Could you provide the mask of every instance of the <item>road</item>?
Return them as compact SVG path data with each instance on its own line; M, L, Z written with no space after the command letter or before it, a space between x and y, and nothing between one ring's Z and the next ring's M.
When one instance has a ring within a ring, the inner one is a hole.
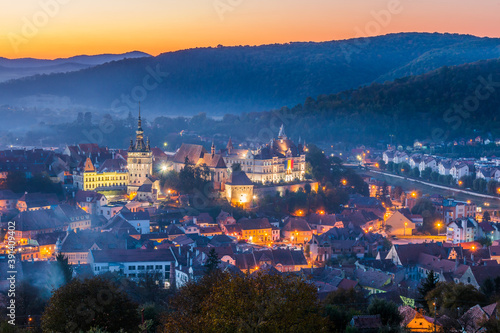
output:
M453 196L457 200L464 201L471 200L479 206L491 210L500 210L500 198L494 196L481 194L465 190L458 189L446 186L429 183L424 181L407 178L403 176L395 175L374 170L360 170L359 172L370 176L381 181L384 181L393 186L401 186L405 191L418 190L425 194L438 194L447 197ZM485 205L486 202L489 206Z

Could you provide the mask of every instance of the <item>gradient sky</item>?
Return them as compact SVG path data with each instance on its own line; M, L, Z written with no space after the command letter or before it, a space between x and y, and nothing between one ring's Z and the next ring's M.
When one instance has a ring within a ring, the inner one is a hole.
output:
M0 56L10 58L33 57L50 59L82 54L119 53L138 50L157 55L163 52L189 48L221 45L254 45L295 41L321 41L400 32L445 32L470 34L481 36L500 37L500 25L498 21L500 10L500 0L285 0L53 0L28 0L16 1L0 0ZM391 2L400 2L401 12L391 14L389 22L378 23L372 13L386 10ZM44 10L42 4L58 4L54 10ZM28 28L31 24L35 24L36 32Z

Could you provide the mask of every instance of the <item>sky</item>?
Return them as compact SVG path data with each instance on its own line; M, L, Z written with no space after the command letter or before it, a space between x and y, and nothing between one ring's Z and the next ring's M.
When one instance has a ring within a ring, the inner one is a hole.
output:
M297 41L325 41L379 35L398 32L443 32L469 34L480 36L500 37L500 25L497 20L500 9L500 0L140 0L26 0L18 1L0 0L0 57L13 58L28 57L50 59L84 54L121 53L137 50L154 55L182 49L222 45L256 45Z

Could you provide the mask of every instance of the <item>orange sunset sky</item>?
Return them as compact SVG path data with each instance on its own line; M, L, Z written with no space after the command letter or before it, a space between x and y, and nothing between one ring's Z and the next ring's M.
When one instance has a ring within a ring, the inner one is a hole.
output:
M497 20L500 9L500 1L494 0L467 1L463 0L262 0L50 0L34 0L10 1L3 0L0 15L0 57L14 58L31 57L49 59L83 54L120 53L137 50L156 55L165 52L188 48L222 45L254 45L295 41L322 41L399 32L446 32L500 37L500 25ZM384 21L376 20L374 13L388 12L389 7L395 9Z

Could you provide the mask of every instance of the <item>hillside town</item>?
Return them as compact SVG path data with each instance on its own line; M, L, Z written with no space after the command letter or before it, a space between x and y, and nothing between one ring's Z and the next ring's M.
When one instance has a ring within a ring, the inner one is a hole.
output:
M11 254L15 254L15 268L19 278L48 275L52 268L62 257L71 268L71 279L82 279L111 273L139 284L145 279L153 277L155 284L166 290L179 289L206 276L206 265L215 259L217 269L232 274L298 275L314 287L320 300L327 299L331 294L349 290L359 292L366 299L381 299L397 303L402 320L400 326L414 332L441 330L454 320L453 324L478 328L496 312L496 304L470 304L455 320L428 308L419 291L427 280L462 284L478 291L497 282L500 272L500 220L494 211L482 210L474 197L467 201L390 186L360 172L338 180L338 189L346 193L346 198L333 204L326 200L316 205L297 205L300 195L308 197L335 190L330 182L312 178L310 169L316 169L310 151L316 149L319 156L328 160L320 150L299 140L297 144L287 136L282 125L276 138L253 149L239 147L229 139L225 147L218 150L213 142L209 152L201 145L183 144L173 153L152 147L144 132L139 112L136 134L128 149L111 149L94 144L67 146L61 151L38 149L8 149L0 152L2 189L0 193L0 212L5 241L1 247L2 292L8 291L7 268ZM384 165L407 163L412 168L418 168L422 177L428 168L442 176L450 176L457 185L475 169L477 179L499 180L498 160L452 160L394 150L384 151L379 160L366 149L359 151L364 166L378 170ZM380 326L380 315L360 315L352 317L347 325L367 332ZM185 176L178 187L170 187L172 175ZM32 191L18 192L22 182L31 186ZM287 209L281 211L279 197L287 202ZM358 192L352 183L359 178L362 184ZM30 321L40 319L29 314ZM275 210L264 209L269 203Z

